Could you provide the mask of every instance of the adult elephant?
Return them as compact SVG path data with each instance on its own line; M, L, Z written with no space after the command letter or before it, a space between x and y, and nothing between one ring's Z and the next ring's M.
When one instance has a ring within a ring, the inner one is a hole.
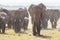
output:
M12 28L11 27L13 23L13 18L12 14L9 10L5 9L0 9L7 14L6 22L4 23L8 24L8 28Z
M28 8L30 9L28 9L32 18L33 30L33 35L36 36L36 35L40 36L41 26L41 22L43 18L43 13L44 15L45 8L43 7L45 7L42 3L38 5L33 5L33 4Z
M57 20L58 21L60 17L59 18L60 14L59 10L55 9L47 9L47 12L45 13L47 13L51 23L52 27L52 29L56 28L57 24Z
M22 29L24 29L24 31L28 29L28 28L29 16L27 9L28 8L24 8L23 10L23 8L19 8L19 10L23 11L20 13L24 13L24 20Z
M8 15L4 12L0 12L0 33L6 33L5 32L5 26L6 28L5 24L7 16ZM1 31L2 31L3 32L1 32Z
M29 15L26 15L27 11L24 7L24 10L23 8L19 8L19 9L15 11L14 16L14 29L16 33L19 33L23 27L24 30L28 29L27 28L28 23L27 23L26 23L26 27L25 24L26 21L27 22L26 20L26 18L25 17Z

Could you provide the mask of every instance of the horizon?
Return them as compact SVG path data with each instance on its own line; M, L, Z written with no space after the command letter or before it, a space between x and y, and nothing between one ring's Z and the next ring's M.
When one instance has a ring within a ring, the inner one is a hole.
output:
M49 0L36 0L38 1L34 0L0 0L0 7L7 8L16 7L14 8L24 7L22 6L28 7L32 4L38 4L43 3L47 8L51 8L60 9L60 0L53 0L55 1Z

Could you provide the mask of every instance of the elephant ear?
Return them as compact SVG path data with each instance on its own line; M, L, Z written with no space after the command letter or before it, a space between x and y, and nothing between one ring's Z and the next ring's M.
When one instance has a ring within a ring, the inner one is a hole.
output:
M42 3L40 3L39 6L46 9L46 6Z
M5 12L0 12L0 17L3 19L5 19L7 15Z

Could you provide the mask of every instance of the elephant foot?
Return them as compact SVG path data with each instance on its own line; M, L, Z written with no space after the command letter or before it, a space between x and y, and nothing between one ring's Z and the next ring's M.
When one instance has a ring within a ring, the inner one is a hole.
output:
M37 32L35 31L33 31L33 36L36 36Z
M36 34L33 34L33 36L36 36Z
M33 36L37 36L40 37L44 35L39 34L33 34Z

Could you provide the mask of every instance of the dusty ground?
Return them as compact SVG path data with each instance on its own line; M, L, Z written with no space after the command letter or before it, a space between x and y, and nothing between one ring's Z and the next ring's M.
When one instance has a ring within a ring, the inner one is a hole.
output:
M13 31L12 29L8 29L8 31L7 29L5 34L0 34L0 40L60 40L60 29L56 29L52 30L53 29L47 30L41 30L41 34L44 36L38 37L32 35L32 30L30 29L25 32L20 33L20 36Z

